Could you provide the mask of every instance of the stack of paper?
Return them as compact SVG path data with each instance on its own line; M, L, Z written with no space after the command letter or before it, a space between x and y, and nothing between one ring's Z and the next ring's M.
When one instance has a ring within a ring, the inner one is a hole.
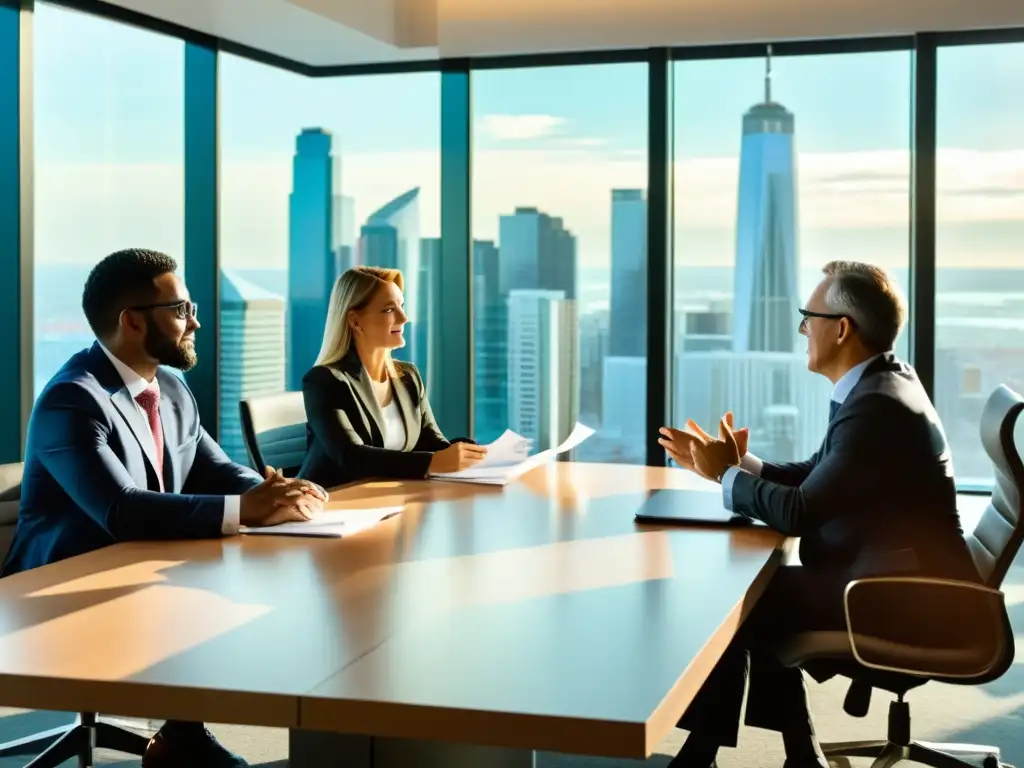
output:
M240 533L262 535L282 535L324 537L339 537L349 536L372 527L380 522L401 512L405 508L400 506L364 509L350 509L326 511L311 520L300 522L289 522L274 526L258 527L242 527Z
M529 456L531 444L529 440L509 430L495 441L487 446L487 456L471 468L451 473L433 473L428 477L439 480L487 484L503 486L516 479L531 469L554 460L558 455L574 448L594 433L594 430L577 422L571 434L557 447Z

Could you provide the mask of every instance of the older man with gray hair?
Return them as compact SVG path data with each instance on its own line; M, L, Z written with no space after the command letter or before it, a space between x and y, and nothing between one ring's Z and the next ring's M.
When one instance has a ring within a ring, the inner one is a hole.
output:
M779 464L763 461L746 452L746 430L733 430L731 412L721 419L716 439L689 420L684 430L662 428L662 445L681 466L722 484L724 506L791 536L800 536L800 566L781 567L679 725L692 733L672 766L713 767L719 746L735 746L746 679L749 670L746 724L782 732L786 750L786 768L827 767L810 718L801 670L782 666L770 649L791 634L815 630L846 630L842 593L849 582L863 577L898 574L979 580L959 523L951 457L940 419L912 367L895 356L892 350L904 322L904 303L895 284L881 268L859 262L835 261L824 266L824 276L800 312L799 331L808 338L808 368L833 382L828 426L821 448L806 461Z

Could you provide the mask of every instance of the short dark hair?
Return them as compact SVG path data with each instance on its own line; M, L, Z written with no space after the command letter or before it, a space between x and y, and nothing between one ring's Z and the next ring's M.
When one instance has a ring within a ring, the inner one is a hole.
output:
M873 353L883 353L892 349L904 323L905 307L903 298L896 284L885 271L874 265L851 261L831 261L823 269L824 274L834 279L827 293L827 302L833 311L845 313L853 317L857 332L864 346Z
M85 283L82 300L82 307L87 320L94 334L101 339L107 338L116 331L121 312L128 307L154 302L158 291L153 281L164 274L177 272L177 263L173 258L157 251L133 248L117 251L107 256L92 269Z

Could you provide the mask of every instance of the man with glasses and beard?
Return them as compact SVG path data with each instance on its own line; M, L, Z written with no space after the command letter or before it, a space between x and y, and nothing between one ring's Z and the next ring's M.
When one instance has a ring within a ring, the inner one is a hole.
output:
M240 525L261 526L310 519L328 498L322 488L304 480L285 478L268 466L265 476L232 462L200 424L196 401L182 380L159 366L188 370L197 363L193 334L199 327L197 312L172 258L152 250L130 249L110 254L90 272L83 294L83 311L98 341L72 357L47 384L34 406L28 428L24 475L16 536L0 575L8 575L125 541L212 538L237 534ZM247 765L245 761L224 749L200 723L167 722L150 743L142 764L147 768L182 765L210 768Z

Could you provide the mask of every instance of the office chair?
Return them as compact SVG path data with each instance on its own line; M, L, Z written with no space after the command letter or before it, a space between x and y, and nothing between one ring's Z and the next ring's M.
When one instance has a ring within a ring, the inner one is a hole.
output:
M294 477L300 469L306 454L306 416L302 394L298 392L285 392L276 394L249 398L240 401L240 414L243 436L252 466L262 474L266 465L282 470L287 477Z
M0 465L0 563L2 563L13 540L19 511L21 487L24 466L21 462Z
M90 768L94 765L94 752L98 747L137 756L143 756L150 739L147 737L100 719L95 713L79 713L74 723L35 734L0 746L0 758L40 753L24 767L27 768L56 768L66 761L77 757L79 767Z
M847 632L807 632L790 639L774 651L786 666L798 666L820 680L837 674L852 679L843 707L850 716L864 717L867 712L873 687L888 691L898 696L889 706L888 735L885 741L849 742L821 745L826 758L875 757L872 768L889 768L905 759L937 768L1000 767L1000 748L980 745L927 744L911 740L909 705L904 699L907 692L931 680L964 685L980 685L1004 675L1014 659L1014 639L1000 586L1024 538L1021 494L1024 480L1020 446L1024 440L1024 398L1002 384L989 397L981 418L981 439L995 472L995 489L977 527L967 542L984 584L920 577L877 577L853 581L847 586L844 598L847 621ZM879 620L879 608L885 604L898 606L897 611ZM938 631L915 631L924 627L939 627Z
M0 745L0 758L40 753L25 768L54 768L64 762L77 757L81 766L93 766L93 751L97 748L104 748L139 756L143 755L148 744L148 738L108 722L99 720L95 713L80 713L73 724L56 728ZM0 465L0 525L9 518L9 512L13 509L15 517L9 527L13 527L20 499L23 463ZM0 546L0 560L5 555L6 546Z

